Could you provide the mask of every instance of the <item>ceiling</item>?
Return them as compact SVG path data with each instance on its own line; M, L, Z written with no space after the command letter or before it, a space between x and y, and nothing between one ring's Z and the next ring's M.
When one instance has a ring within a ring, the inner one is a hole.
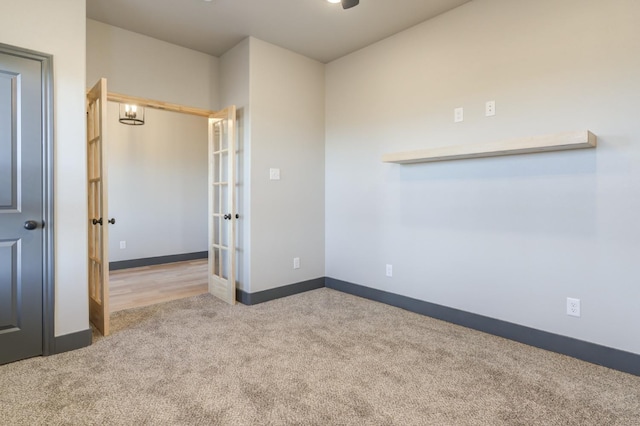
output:
M461 5L471 0L361 0L357 7L343 10L340 4L331 4L324 0L188 0L86 0L88 18L218 57L248 36L252 36L267 42L280 46L325 63L362 48Z

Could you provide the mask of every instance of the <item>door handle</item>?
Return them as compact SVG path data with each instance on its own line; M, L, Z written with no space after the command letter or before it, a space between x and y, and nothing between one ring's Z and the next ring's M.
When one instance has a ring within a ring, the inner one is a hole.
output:
M222 217L226 220L230 220L232 216L230 215L232 214L226 214Z
M28 230L34 230L38 228L38 222L33 220L29 220L24 223L24 228Z
M97 225L98 224L102 226L103 225L103 221L101 217L100 219L92 219L92 223L93 225ZM113 218L107 221L107 222L111 224L115 224L116 222L115 218Z

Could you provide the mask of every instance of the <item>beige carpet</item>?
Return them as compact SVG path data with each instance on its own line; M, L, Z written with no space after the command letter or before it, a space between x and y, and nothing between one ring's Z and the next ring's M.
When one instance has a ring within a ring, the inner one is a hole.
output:
M0 424L5 425L183 425L279 425L283 424L332 425L640 425L640 378L327 289L321 289L252 307L227 306L208 295L117 313L112 318L113 336L96 339L91 347L46 358L36 358L0 367Z

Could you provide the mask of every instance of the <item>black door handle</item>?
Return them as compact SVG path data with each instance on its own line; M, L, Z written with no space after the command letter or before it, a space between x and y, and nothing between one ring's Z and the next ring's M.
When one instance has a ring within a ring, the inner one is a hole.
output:
M100 219L92 219L92 223L93 225L97 225L98 224L102 226L103 225L103 221L101 217ZM115 218L113 218L107 221L107 222L111 224L115 224L116 222Z
M29 220L24 223L24 228L28 230L33 230L37 229L39 223L33 220Z
M231 218L231 214L226 214L222 217L226 220L230 220Z

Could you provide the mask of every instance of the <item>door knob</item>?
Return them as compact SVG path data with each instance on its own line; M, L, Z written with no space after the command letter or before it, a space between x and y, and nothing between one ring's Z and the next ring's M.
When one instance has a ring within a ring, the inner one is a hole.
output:
M230 220L232 216L230 215L232 214L226 214L223 216L225 220Z
M24 223L24 228L28 230L33 230L37 228L39 223L33 220L29 220Z
M115 218L111 218L113 219L108 220L108 223L113 224L117 223L116 222Z

